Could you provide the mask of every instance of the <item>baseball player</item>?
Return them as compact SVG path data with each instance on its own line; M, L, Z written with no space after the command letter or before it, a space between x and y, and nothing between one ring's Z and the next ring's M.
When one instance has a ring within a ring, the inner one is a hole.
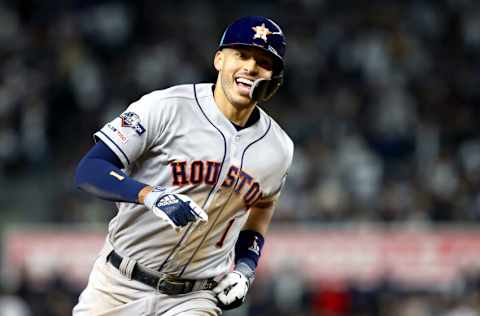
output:
M256 104L272 97L282 83L286 39L279 26L267 17L242 17L227 27L222 37L213 62L218 74L215 84L195 84L181 85L149 93L130 105L124 112L95 133L96 144L79 163L76 173L76 186L96 196L117 202L118 212L109 224L105 245L94 264L88 283L73 310L73 315L220 315L223 310L238 307L244 300L255 277L255 271L264 243L264 238L293 156L293 143L276 122Z

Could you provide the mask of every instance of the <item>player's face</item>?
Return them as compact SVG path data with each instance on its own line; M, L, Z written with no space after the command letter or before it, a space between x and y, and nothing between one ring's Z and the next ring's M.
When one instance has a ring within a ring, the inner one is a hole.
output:
M255 103L250 97L250 92L253 81L260 78L265 79L271 79L273 70L273 61L269 54L260 49L249 47L240 47L236 48L225 48L217 52L214 63L216 68L219 72L217 83L220 87L226 101L236 108L243 108L251 106Z

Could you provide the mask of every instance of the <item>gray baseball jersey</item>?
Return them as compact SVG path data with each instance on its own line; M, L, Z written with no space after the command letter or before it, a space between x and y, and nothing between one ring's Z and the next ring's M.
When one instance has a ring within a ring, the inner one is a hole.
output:
M119 158L124 165L126 174L139 181L154 186L165 187L175 193L186 194L207 212L209 219L207 223L190 224L178 233L144 206L130 203L117 203L118 213L109 223L108 238L114 249L122 255L131 257L146 267L189 279L203 279L217 276L228 271L232 264L235 243L239 232L248 217L248 208L258 201L276 198L280 191L293 155L293 142L272 118L259 108L260 119L250 127L238 131L214 103L212 84L176 85L171 88L150 93L130 105L121 115L105 125L95 136L106 144Z

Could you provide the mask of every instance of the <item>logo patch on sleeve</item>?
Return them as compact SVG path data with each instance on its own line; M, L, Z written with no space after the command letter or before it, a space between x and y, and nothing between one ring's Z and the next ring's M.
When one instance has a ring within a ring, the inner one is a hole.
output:
M107 124L107 127L116 134L122 143L127 143L128 139L123 133L112 125L111 124Z
M145 129L140 122L140 118L136 113L132 112L126 112L120 115L122 128L123 127L129 127L134 129L138 135L142 135L145 131Z

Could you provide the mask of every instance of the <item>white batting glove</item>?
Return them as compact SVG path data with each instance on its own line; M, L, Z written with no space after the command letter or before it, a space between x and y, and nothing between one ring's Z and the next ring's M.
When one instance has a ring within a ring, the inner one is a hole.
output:
M208 222L208 216L206 212L187 196L182 194L176 194L168 193L166 189L162 188L155 188L154 190L146 195L144 199L144 205L153 211L156 216L168 223L171 227L177 231L191 222Z
M219 302L218 305L222 310L228 310L233 309L238 307L245 301L246 297L250 284L249 280L244 274L239 271L235 270L235 271L228 273L224 277L212 291L217 294L217 298Z

